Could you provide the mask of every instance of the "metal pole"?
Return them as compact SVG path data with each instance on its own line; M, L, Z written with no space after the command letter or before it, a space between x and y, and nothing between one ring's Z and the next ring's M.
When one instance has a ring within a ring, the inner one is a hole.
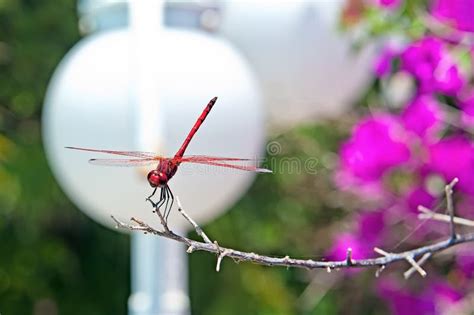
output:
M129 315L189 315L189 300L187 292L187 259L185 249L179 243L140 233L132 233L131 258L132 293L129 299ZM136 113L137 143L139 148L164 152L163 126L162 112L160 108L159 87L163 86L160 75L160 62L164 62L159 54L159 47L163 25L164 0L130 0L129 4L132 41L133 58L131 66L135 70L133 81L135 85L133 91Z
M187 281L188 277L187 266L187 259L185 249L181 244L168 240L140 233L132 233L132 294L129 299L129 315L190 315L189 300L187 292Z

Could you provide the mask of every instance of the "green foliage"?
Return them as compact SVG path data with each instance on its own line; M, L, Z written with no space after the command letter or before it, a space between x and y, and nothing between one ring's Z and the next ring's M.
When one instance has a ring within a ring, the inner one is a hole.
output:
M364 12L363 20L367 25L367 34L369 37L386 36L390 34L400 35L404 37L408 35L414 38L418 37L426 31L426 22L424 21L427 4L428 1L420 0L406 0L401 2L401 7L393 12L389 10L375 6L367 6Z
M41 144L40 129L40 113L46 87L53 70L67 50L79 39L75 14L75 1L24 1L2 0L0 6L0 231L0 314L99 314L126 313L126 302L129 292L129 242L127 237L107 230L94 224L78 212L67 200L55 182L47 165Z

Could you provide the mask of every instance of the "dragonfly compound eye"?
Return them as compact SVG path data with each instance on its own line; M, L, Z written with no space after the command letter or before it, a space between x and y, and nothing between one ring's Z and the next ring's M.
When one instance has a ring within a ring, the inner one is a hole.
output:
M167 184L168 180L168 178L165 173L160 172L157 170L153 170L149 172L147 176L148 181L152 188L153 187L159 187L164 185Z

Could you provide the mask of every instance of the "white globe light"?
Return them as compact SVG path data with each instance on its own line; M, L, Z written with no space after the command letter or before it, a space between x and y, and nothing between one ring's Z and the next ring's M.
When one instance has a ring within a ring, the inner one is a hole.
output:
M93 153L68 150L64 146L76 146L100 149L125 150L137 150L137 132L141 129L139 108L132 88L134 79L133 40L129 30L118 30L90 36L78 43L59 65L49 86L44 108L43 121L46 153L54 173L66 194L89 216L107 226L114 226L110 215L126 220L132 216L142 219L154 226L159 228L159 220L145 199L152 191L146 180L146 170L133 168L119 168L90 165L87 160L93 157L111 157ZM210 36L185 31L165 30L157 37L148 39L156 42L159 47L157 82L156 87L159 91L159 119L162 123L162 134L157 136L164 140L165 148L144 148L149 151L157 149L169 156L174 155L209 99L218 95L218 101L188 148L187 154L198 154L255 158L261 156L264 141L263 114L260 98L255 79L244 60L227 44ZM180 198L187 212L200 223L213 218L237 200L249 186L254 175L250 173L191 166L183 164L169 184L174 194ZM189 224L174 211L170 217L170 225L174 228L187 228Z
M281 127L290 127L302 122L340 115L356 100L369 83L371 76L371 65L374 49L369 47L358 52L353 49L350 35L338 29L339 20L345 0L328 0L310 1L306 0L278 1L257 0L250 3L246 1L222 1L222 22L219 33L233 42L249 60L255 70L263 88L264 99L272 124Z

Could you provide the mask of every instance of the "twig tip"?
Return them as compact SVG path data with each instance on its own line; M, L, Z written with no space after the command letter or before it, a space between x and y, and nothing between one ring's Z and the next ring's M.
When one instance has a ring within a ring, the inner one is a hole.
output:
M352 255L352 248L348 247L350 248L347 248L346 257L346 261L348 265L352 265L353 264Z

